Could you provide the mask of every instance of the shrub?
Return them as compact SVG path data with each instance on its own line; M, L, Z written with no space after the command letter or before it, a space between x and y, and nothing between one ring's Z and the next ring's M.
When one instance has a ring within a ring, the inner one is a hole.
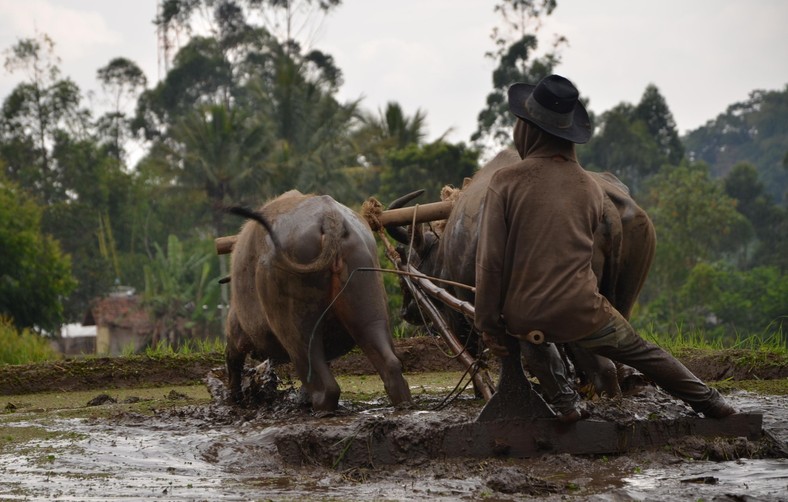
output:
M702 262L694 267L683 285L669 294L663 294L645 306L645 314L637 322L641 325L651 323L661 331L673 331L672 326L682 326L689 330L700 329L715 337L734 339L756 335L762 338L768 338L784 332L783 325L788 316L788 303L788 281L784 273L773 267L760 267L745 271L738 270L727 264L719 262L711 264Z
M0 365L11 364L22 364L56 359L58 356L57 352L51 347L48 340L37 334L27 329L23 329L19 332L11 319L5 316L0 316Z

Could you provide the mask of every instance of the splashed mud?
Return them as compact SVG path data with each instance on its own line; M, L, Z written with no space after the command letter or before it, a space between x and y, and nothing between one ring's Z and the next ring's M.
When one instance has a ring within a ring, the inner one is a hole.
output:
M705 440L685 436L663 448L607 456L549 455L528 459L494 458L446 458L433 440L449 426L473 420L482 404L467 394L442 409L435 409L443 395L420 393L411 409L389 408L384 400L344 401L337 413L315 415L301 405L297 392L286 392L271 401L244 408L226 406L221 380L211 377L207 383L214 397L212 401L197 401L179 389L164 404L150 403L143 409L131 404L107 402L84 411L10 409L0 417L0 499L5 500L249 500L264 499L411 500L415 499L446 500L686 500L690 499L783 500L788 487L788 463L779 443L788 440L788 397L736 391L727 396L742 411L762 411L765 427L775 438L752 442L741 438ZM592 417L624 423L628 420L679 417L692 413L687 407L657 391L621 400L596 402ZM396 442L398 458L389 458L367 446L370 439L379 435Z
M744 500L784 500L788 487L788 461L780 443L788 440L788 396L733 390L727 397L742 412L762 412L768 436L758 442L737 438L707 440L685 436L663 447L606 455L549 454L529 459L448 457L437 441L447 428L473 420L483 405L467 392L448 404L441 402L456 382L457 374L420 373L446 367L445 354L430 340L411 340L397 348L409 371L415 403L410 409L389 408L379 381L361 354L339 360L333 369L356 380L344 380L341 409L334 414L311 414L292 385L280 385L264 367L248 378L251 386L246 407L226 406L226 391L221 375L208 375L205 385L173 388L208 372L210 360L184 374L182 362L135 361L142 366L121 372L116 362L58 363L56 369L35 367L0 371L0 393L9 395L0 419L0 500L324 500L660 500L721 499ZM595 401L591 419L606 420L625 425L636 421L687 417L692 410L655 390L616 401ZM47 400L20 395L45 389L94 389L53 396ZM719 375L719 362L697 359L695 372L709 368ZM380 437L396 448L374 449ZM138 389L142 380L167 387ZM762 377L783 379L785 364L777 364L783 373ZM77 396L76 406L62 403ZM364 386L377 381L377 389Z

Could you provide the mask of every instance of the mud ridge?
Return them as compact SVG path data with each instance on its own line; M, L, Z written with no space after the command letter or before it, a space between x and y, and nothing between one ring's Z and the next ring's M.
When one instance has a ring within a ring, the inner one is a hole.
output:
M223 353L177 355L157 357L137 356L111 358L107 357L72 358L51 362L23 365L0 365L0 395L13 395L57 391L68 391L155 386L199 384L211 369L224 364ZM740 380L758 379L765 380L788 378L788 362L785 357L772 356L755 359L751 351L730 349L715 352L703 351L686 351L678 357L703 381ZM458 361L450 358L448 350L441 340L429 336L395 340L395 351L402 361L406 373L414 373L463 369ZM375 374L374 368L362 353L357 350L330 363L334 374L355 375ZM293 374L291 365L282 365L276 371L286 377Z

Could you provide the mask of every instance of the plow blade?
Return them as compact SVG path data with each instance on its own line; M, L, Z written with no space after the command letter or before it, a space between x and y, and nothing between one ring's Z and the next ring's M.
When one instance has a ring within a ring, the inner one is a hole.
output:
M512 339L512 343L509 343L509 355L501 359L501 368L498 388L482 409L476 420L478 422L486 422L500 420L530 420L555 417L555 412L535 390L525 376L520 360L520 353L519 344Z
M659 447L686 436L715 437L745 437L749 440L759 440L762 435L762 415L758 413L740 413L722 419L686 418L667 420L646 420L623 424L605 421L583 420L571 425L564 425L554 420L497 420L456 425L447 430L443 440L446 455L450 457L480 457L503 456L525 458L554 453L587 454L615 454L637 449Z
M687 437L704 438L711 443L718 438L745 438L750 441L768 440L770 432L762 430L762 415L758 413L742 413L719 419L688 417L652 420L635 420L625 423L596 420L584 420L568 426L551 419L523 420L503 420L446 424L436 421L415 430L406 416L383 418L365 417L357 422L340 427L319 427L309 434L286 427L274 428L267 437L275 444L278 452L285 461L297 465L320 463L335 467L374 466L429 461L435 458L530 458L556 454L591 455L612 455L673 445L680 448L676 441Z

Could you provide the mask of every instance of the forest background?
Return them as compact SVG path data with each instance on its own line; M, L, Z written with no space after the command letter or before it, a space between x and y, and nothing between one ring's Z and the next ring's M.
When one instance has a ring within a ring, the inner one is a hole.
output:
M492 35L490 58L495 61L490 91L470 142L425 141L426 111L407 112L395 101L374 112L364 108L361 100L342 102L337 98L344 76L329 53L302 47L288 28L296 23L316 22L342 3L338 0L165 0L154 22L164 40L176 40L165 77L153 85L134 62L119 55L95 73L111 110L100 114L87 107L83 91L60 69L55 42L42 32L20 40L2 54L6 70L19 77L19 84L3 99L0 120L0 307L3 325L56 337L62 323L81 321L93 300L128 286L141 293L160 333L174 341L220 335L222 310L228 299L216 280L226 274L227 261L214 253L213 238L237 232L240 222L219 209L226 204L256 205L290 189L327 194L356 209L371 195L386 203L417 188L428 190L422 202L436 201L444 184L459 186L499 149L509 146L513 119L506 106L506 87L516 81L535 82L559 68L565 39L551 40L545 51L538 23L556 8L556 0L505 0L494 5L501 22ZM656 85L647 85L638 103L622 103L592 118L596 131L590 142L577 148L581 164L589 170L610 171L624 181L655 223L658 237L657 256L634 316L634 324L667 333L696 328L710 338L734 340L744 336L780 337L788 311L788 88L752 91L747 101L734 103L701 127L680 136L668 105ZM397 279L386 276L393 322L399 324ZM143 153L132 160L131 149Z

